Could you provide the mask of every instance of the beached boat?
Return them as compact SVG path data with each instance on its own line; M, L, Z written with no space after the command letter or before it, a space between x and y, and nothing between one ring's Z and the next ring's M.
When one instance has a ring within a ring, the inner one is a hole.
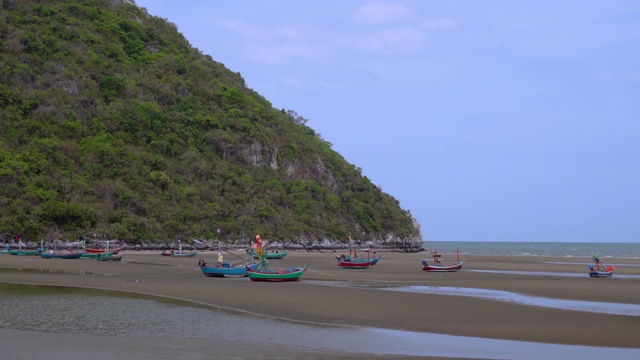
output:
M365 249L360 252L367 252L367 257L361 257L356 249L351 248L348 256L343 254L337 257L338 266L342 268L355 269L365 269L376 264L382 256L375 257L375 250L373 253L373 258L371 255L371 249Z
M40 257L44 259L78 259L82 256L84 252L80 251L60 250L47 250L47 251L40 253Z
M594 264L590 264L588 273L590 277L600 278L604 278L611 277L615 271L615 267L610 265L608 266L602 263L599 258L598 254L593 254L592 257Z
M198 252L196 251L185 252L181 251L173 251L171 254L172 257L194 257L196 256Z
M307 264L303 267L292 267L285 269L264 269L248 270L247 272L249 277L251 281L278 282L293 281L298 281L303 274L307 268Z
M10 255L25 256L35 256L40 254L42 250L38 249L13 249L8 251Z
M172 251L171 254L172 257L194 257L197 255L198 251L182 251L182 244L179 240L179 250L175 251Z
M457 262L450 264L446 265L441 262L441 253L440 255L436 249L432 252L433 261L431 265L426 258L422 260L423 271L438 272L450 272L457 271L461 269L463 265L465 260L460 260L460 250L456 249L457 258Z
M203 274L208 277L218 277L237 276L241 277L243 276L247 276L247 270L256 270L259 264L260 263L236 264L232 264L225 262L222 263L217 266L208 266L204 260L200 259L198 264Z
M121 248L117 248L108 250L105 248L86 248L85 251L87 253L94 253L101 254L106 252L110 252L114 254L118 254L121 250Z
M255 269L248 269L247 272L251 281L274 282L279 282L298 281L307 268L307 264L303 267L295 266L284 269L269 269L267 266L267 261L263 247L263 243L260 235L256 235L256 243L252 245L252 250L254 253L259 255L260 261L260 266Z
M342 260L339 258L338 262L338 266L344 269L365 269L371 266L372 264L372 260L364 259L356 259L352 261L346 259Z
M276 252L272 253L265 253L265 258L268 259L282 259L286 257L287 253L285 252Z
M124 254L122 253L104 252L106 253L102 253L96 254L95 260L99 261L121 261L123 257Z
M173 250L165 250L161 253L159 254L162 256L172 256Z
M288 253L284 251L284 245L283 245L281 250L271 250L271 252L268 250L264 251L264 255L266 259L282 259L286 257ZM254 249L249 249L249 253L254 259L258 259L261 257L257 253L252 250Z

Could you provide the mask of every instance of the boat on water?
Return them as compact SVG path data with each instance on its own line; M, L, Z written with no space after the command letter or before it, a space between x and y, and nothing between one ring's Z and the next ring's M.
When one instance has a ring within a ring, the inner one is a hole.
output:
M441 254L439 254L437 250L432 251L433 263L429 263L427 259L422 260L423 271L438 272L452 272L457 271L461 269L464 263L465 259L460 260L460 250L456 249L457 258L457 262L449 264L443 264L441 261Z
M207 277L240 277L247 276L247 271L251 270L252 271L256 270L260 263L233 264L226 262L218 263L214 266L209 266L204 260L200 259L198 264L203 274Z
M589 265L589 269L588 273L590 277L595 278L607 278L612 277L613 273L615 270L615 266L607 265L603 264L600 260L599 255L595 254L592 254L592 259L594 263Z
M252 246L254 253L259 255L260 265L257 269L248 269L247 272L248 276L251 281L270 282L279 282L298 281L306 270L308 265L302 266L295 266L284 269L269 269L267 265L267 259L264 252L262 240L259 235L256 235L256 242Z
M57 250L47 250L40 253L40 257L44 259L79 259L85 252L79 251L73 251L65 249L63 250Z

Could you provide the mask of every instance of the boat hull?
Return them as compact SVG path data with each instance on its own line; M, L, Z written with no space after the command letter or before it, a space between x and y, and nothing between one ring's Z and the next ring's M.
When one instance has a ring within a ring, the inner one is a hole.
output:
M281 270L258 270L248 271L248 276L251 281L266 282L281 282L298 281L303 274L306 269L306 266L301 268L297 267L296 266L295 270L291 269Z
M368 261L340 261L338 262L338 266L344 269L365 269L371 266L372 265L372 261L366 260Z
M439 265L429 264L425 262L427 261L423 261L423 271L434 272L454 272L459 270L463 267L464 260L461 261L461 262L449 265Z
M39 250L10 250L9 253L10 255L25 256L31 256L40 255L41 251Z
M615 269L614 266L606 266L602 265L598 268L599 267L590 268L590 270L588 273L590 277L595 278L605 278L612 277L613 273Z
M170 255L173 257L194 257L196 256L198 252L189 252L187 253L183 252L175 251Z
M44 259L77 259L81 257L84 253L82 252L78 252L74 253L40 253L40 257Z
M224 263L223 266L219 267L201 266L201 270L203 274L207 277L225 277L229 276L234 277L241 277L247 275L247 266L224 266ZM256 270L259 264L258 263L249 265L251 270Z
M118 254L121 250L121 248L117 248L110 250L94 248L86 248L85 251L87 253L92 253L99 254L107 252L112 252L110 253Z
M107 253L90 253L84 252L81 256L81 258L88 259L98 259L96 258L103 256L101 257L112 255L116 255L112 252L110 251Z
M102 253L104 254L96 254L98 255L94 258L98 261L121 261L123 257L123 254L106 254Z

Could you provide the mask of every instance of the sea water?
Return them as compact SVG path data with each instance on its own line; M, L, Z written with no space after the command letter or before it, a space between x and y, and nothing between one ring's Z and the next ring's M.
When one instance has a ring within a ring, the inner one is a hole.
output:
M422 244L424 249L437 249L440 253L455 254L456 249L460 250L461 254L478 255L517 256L542 256L565 257L585 257L590 258L592 254L597 254L602 258L635 258L640 259L640 243L600 243L556 242L495 242L473 241L426 241Z

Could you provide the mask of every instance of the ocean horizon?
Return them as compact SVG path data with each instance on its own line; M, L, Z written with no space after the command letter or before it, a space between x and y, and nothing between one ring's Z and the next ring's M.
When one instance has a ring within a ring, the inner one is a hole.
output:
M442 254L455 254L457 248L462 254L476 255L517 256L544 256L565 257L590 258L593 254L597 254L602 258L636 258L640 259L640 243L611 243L595 242L591 243L579 242L512 242L490 241L423 241L423 248L427 250L431 249L436 250Z

